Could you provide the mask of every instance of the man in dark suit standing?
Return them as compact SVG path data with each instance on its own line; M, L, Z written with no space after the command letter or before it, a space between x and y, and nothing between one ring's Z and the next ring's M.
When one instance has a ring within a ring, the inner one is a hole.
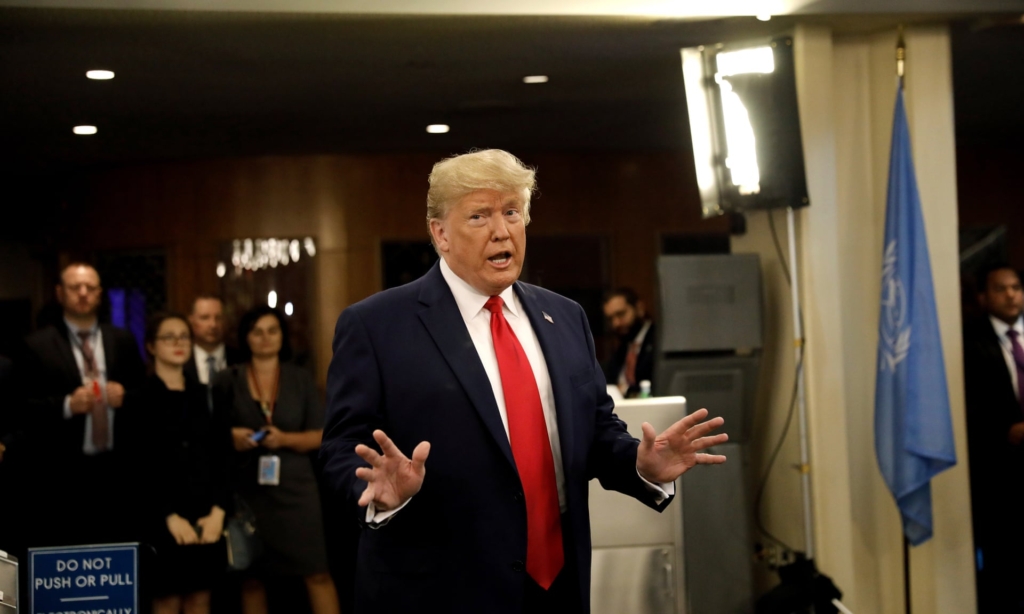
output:
M505 151L486 150L455 157L434 165L427 198L427 224L441 261L419 280L378 294L345 310L338 320L328 378L328 414L321 451L326 479L352 506L366 526L359 542L355 611L396 612L422 611L516 613L589 611L590 553L588 482L596 476L605 488L621 491L660 511L670 502L674 479L696 464L725 462L723 457L701 451L728 438L709 434L723 423L720 417L703 423L707 410L697 411L659 435L646 423L642 442L633 439L613 412L584 312L578 304L540 288L517 281L524 263L534 172Z
M194 299L191 311L188 316L194 342L192 355L185 366L186 375L194 378L208 387L215 374L241 361L241 357L236 349L227 347L224 342L224 331L223 302L219 297L212 295L200 295Z
M86 263L75 263L63 268L55 294L64 311L62 321L30 335L26 340L27 350L24 363L26 394L26 427L34 449L34 478L39 487L36 545L110 542L134 537L131 525L133 503L124 481L127 468L119 453L127 439L140 435L128 432L117 416L126 396L141 383L145 370L132 334L97 321L102 292L98 271Z
M644 304L633 289L624 287L609 291L605 296L603 304L603 311L609 326L618 339L618 347L605 367L605 376L608 382L617 386L625 398L638 397L641 381L653 381L655 348L655 326L652 320L646 316Z
M1008 265L998 264L985 268L978 276L978 300L985 314L981 319L965 325L964 358L975 545L981 553L978 577L980 612L1021 612L1024 594L1019 581L1024 575L1024 543L1019 526L1024 509L1019 492L1024 474L1024 413L1022 409L1024 378L1024 293L1018 273Z

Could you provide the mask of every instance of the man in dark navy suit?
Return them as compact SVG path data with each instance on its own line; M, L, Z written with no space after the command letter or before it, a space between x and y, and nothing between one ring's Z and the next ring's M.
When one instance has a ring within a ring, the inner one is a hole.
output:
M145 371L135 339L129 332L98 322L97 312L103 295L99 274L90 264L74 263L63 268L55 294L64 311L61 321L28 336L23 364L26 414L23 422L32 450L33 478L40 489L33 499L39 512L33 516L33 545L61 545L123 541L135 538L133 499L126 495L131 468L123 453L127 441L139 435L128 430L130 422L116 418L127 393L141 384Z
M589 611L590 541L588 486L591 478L661 511L673 497L673 480L694 465L725 462L723 457L701 451L728 438L709 434L723 423L720 417L703 423L707 410L697 411L659 435L646 423L642 442L631 437L613 411L584 312L578 304L548 291L517 281L524 263L534 172L506 151L485 150L451 158L434 165L427 198L427 224L441 261L418 281L380 293L345 310L338 319L328 380L328 413L321 452L326 480L348 500L365 526L359 545L355 611L404 612L420 611L514 613Z
M237 349L227 346L224 342L224 310L223 301L216 295L204 294L196 297L193 301L191 310L188 317L193 339L193 352L184 367L186 376L198 381L212 390L211 383L219 372L242 361L242 357ZM212 391L208 395L208 404L212 407Z
M1021 554L1024 544L1019 527L1024 507L1020 503L1019 489L1024 473L1024 407L1021 394L1024 379L1024 290L1017 272L1006 263L987 266L978 276L978 301L984 312L983 318L966 322L964 328L964 365L974 531L975 543L981 554L978 574L979 612L1024 612L1024 592L1019 581L1024 571Z

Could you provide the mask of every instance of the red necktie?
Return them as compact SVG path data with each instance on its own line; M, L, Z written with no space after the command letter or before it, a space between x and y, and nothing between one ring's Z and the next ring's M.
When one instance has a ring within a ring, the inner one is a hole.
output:
M106 450L108 443L108 432L109 428L106 403L102 400L102 395L96 395L91 413L92 419L92 441L97 450ZM78 335L81 341L81 348L84 366L84 376L89 379L94 390L99 391L99 373L93 349L89 340L91 333L87 331L78 331Z
M527 552L526 571L542 588L548 589L562 568L564 560L560 514L554 464L539 392L531 366L523 349L502 312L503 300L495 295L484 305L491 313L490 325L505 401L511 447L523 488L527 510Z

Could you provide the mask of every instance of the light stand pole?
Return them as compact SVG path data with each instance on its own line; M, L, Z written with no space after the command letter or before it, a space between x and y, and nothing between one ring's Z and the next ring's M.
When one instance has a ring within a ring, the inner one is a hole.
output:
M797 372L797 394L800 447L800 464L798 468L801 474L801 485L805 552L807 559L813 560L814 554L813 519L812 510L810 472L804 369L805 350L803 325L799 299L794 212L793 207L787 207L787 232L788 238L791 299L793 316L795 356Z

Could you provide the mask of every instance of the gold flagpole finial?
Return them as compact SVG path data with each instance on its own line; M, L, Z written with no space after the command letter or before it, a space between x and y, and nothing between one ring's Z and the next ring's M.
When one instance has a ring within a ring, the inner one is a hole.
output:
M905 43L903 37L903 31L904 27L901 23L898 28L899 34L896 49L896 63L897 75L900 81L900 85L902 86L905 71L906 49Z

